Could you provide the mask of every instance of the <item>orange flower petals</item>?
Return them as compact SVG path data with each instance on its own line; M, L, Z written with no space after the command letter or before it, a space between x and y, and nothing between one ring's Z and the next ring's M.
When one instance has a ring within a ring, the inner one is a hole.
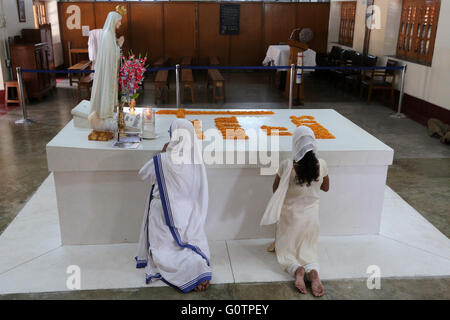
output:
M176 115L177 118L185 118L186 115L240 115L244 116L253 115L269 115L275 113L272 111L217 111L189 110L185 110L184 108L180 108L176 110L160 110L155 113L162 115Z
M193 124L194 128L196 134L198 139L203 140L205 136L202 130L202 122L197 119L193 120L190 122Z
M265 125L264 125L260 128L264 131L265 131L268 136L274 135L281 136L290 136L293 134L287 131L288 129L284 127L273 127Z
M240 125L236 117L232 116L233 117L219 117L214 119L217 128L221 133L224 139L235 139L233 140L240 139L245 140L249 138L246 134L245 131Z
M294 116L289 117L293 123L297 126L299 126L303 125L308 127L312 129L315 135L316 140L317 139L335 139L335 138L327 129L317 122L315 121L313 116L302 116L298 117Z

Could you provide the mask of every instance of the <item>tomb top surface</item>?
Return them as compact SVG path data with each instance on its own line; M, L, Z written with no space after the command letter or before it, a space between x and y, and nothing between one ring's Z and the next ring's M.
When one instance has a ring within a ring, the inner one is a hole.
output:
M240 125L250 137L248 140L240 140L232 142L238 152L261 150L260 144L254 141L252 137L248 134L252 129L257 130L263 126L286 127L291 134L297 126L291 121L290 116L313 116L315 120L329 131L336 139L317 139L319 155L333 165L391 165L393 157L393 150L388 146L340 114L332 109L265 109L265 111L273 111L275 114L263 115L235 115ZM168 130L172 121L176 119L175 115L156 114L156 132L157 138L152 140L143 140L137 149L126 150L113 148L111 142L89 141L88 136L92 129L75 128L71 120L48 144L47 147L49 170L53 171L62 166L55 166L61 159L52 159L57 153L64 152L69 159L68 152L72 151L78 153L91 154L95 152L98 156L101 152L110 157L112 152L119 153L124 157L124 153L135 156L135 162L137 166L143 163L143 159L147 159L161 150L169 138ZM214 119L218 117L224 117L228 115L185 115L188 120L201 119L203 132L216 128ZM291 153L292 136L279 136L280 159L287 158ZM251 109L185 109L191 111L199 110L206 111L263 111ZM214 145L219 152L227 150L226 143L219 143ZM207 135L203 143L203 147L214 144L212 140ZM261 137L269 138L264 133ZM154 110L171 110L156 108ZM222 139L220 135L218 140Z

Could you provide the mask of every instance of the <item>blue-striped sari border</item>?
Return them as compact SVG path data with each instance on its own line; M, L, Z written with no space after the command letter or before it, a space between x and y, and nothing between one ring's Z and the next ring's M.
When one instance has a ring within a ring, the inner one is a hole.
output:
M164 175L160 157L161 157L161 154L158 154L153 157L156 175L163 209L166 222L176 243L183 248L188 248L192 250L206 260L209 267L210 263L209 260L206 256L197 246L192 245L188 243L183 243L179 234L175 227L171 210L170 203L164 179Z
M150 243L148 239L148 224L149 214L151 201L153 200L153 193L155 185L153 184L150 192L149 197L147 212L147 220L146 220L144 228L146 228L147 230L147 240L146 238L147 246L147 255L150 247ZM137 255L135 258L136 262L136 268L144 268L147 266L148 260L149 259L138 259Z

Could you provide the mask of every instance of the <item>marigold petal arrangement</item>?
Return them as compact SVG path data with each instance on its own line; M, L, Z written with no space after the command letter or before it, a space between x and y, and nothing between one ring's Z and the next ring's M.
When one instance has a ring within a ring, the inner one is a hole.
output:
M230 110L224 111L214 111L192 110L187 110L183 108L179 108L175 110L161 110L157 111L157 114L162 115L176 115L177 118L185 118L186 115L239 115L243 116L260 115L271 115L275 113L272 111L228 111Z
M244 128L242 128L235 116L230 117L219 117L214 119L217 128L221 133L224 139L245 140L249 139L245 132Z
M304 125L312 129L315 135L316 140L317 139L335 139L335 136L333 135L324 127L321 124L314 120L315 118L312 116L308 116L304 115L306 116L295 117L297 116L290 116L291 122L298 126Z
M205 136L202 130L202 122L200 120L196 119L195 120L191 120L192 125L193 123L194 129L198 139L203 140Z
M264 131L265 131L268 136L274 135L283 136L292 136L292 133L291 133L287 131L288 129L284 127L270 126L264 125L260 128Z

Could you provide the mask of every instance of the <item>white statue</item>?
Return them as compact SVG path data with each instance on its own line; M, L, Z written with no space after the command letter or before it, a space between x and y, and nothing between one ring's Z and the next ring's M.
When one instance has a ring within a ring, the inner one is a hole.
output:
M96 60L95 72L90 102L91 106L89 117L88 116L89 126L93 129L98 130L113 131L118 126L113 117L114 115L114 108L118 100L118 72L120 61L120 47L124 41L123 37L116 39L116 30L120 27L122 15L117 12L110 12L107 17L106 21L104 25L98 50Z

